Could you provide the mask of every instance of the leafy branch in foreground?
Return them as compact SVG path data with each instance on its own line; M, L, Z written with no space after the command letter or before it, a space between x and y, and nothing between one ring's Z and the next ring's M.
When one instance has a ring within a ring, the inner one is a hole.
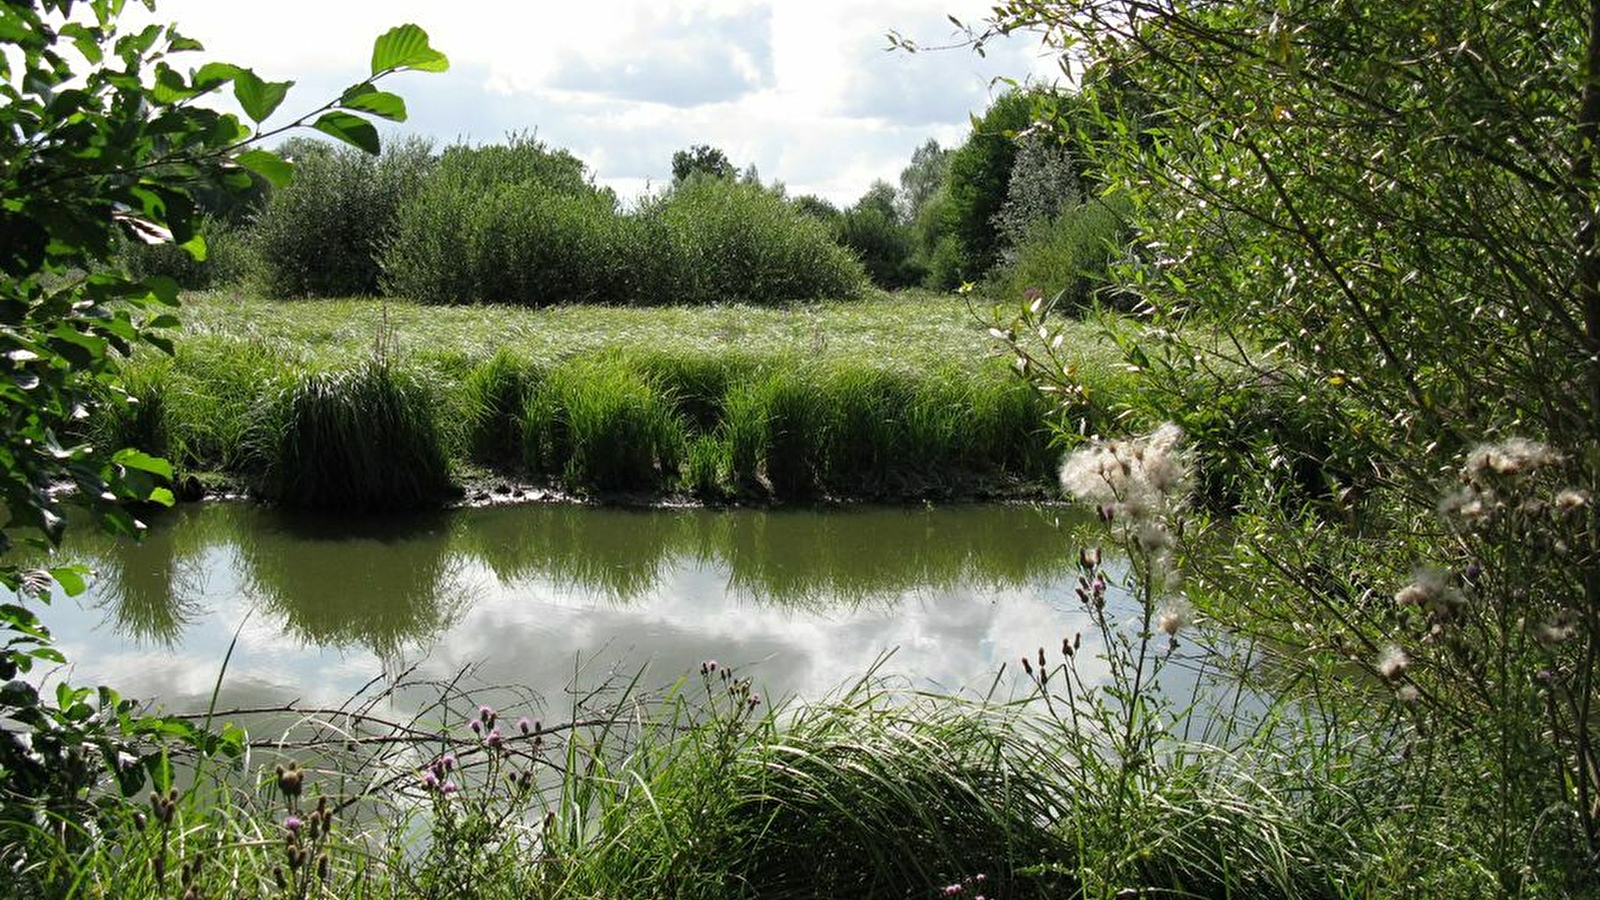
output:
M0 537L0 583L23 599L47 599L52 582L71 595L83 590L85 571L70 566L29 573L8 557L14 541L45 550L61 541L68 499L88 507L103 527L132 536L142 529L127 503L171 504L171 465L140 450L93 447L84 437L84 423L108 394L117 402L133 402L119 387L119 361L141 344L171 352L165 331L176 325L177 285L167 277L134 279L108 266L119 237L174 241L197 259L204 259L196 197L200 190L233 194L251 188L250 169L281 185L293 172L288 163L255 143L286 130L308 126L374 153L379 139L368 117L404 120L406 110L398 96L376 89L375 82L399 71L443 71L448 63L416 25L386 31L374 45L370 75L314 111L272 131L260 127L286 98L291 82L269 82L248 69L217 61L182 71L171 60L203 48L171 25L121 31L122 0L38 0L0 5L0 495L7 516ZM0 787L6 803L75 809L104 771L117 774L125 791L138 790L143 770L162 772L159 754L139 756L138 739L163 734L210 748L212 739L182 722L138 718L133 704L104 689L95 704L88 691L61 686L52 704L27 682L15 679L0 694L0 712L23 728L0 743ZM0 667L7 678L61 658L35 615L20 603L5 606ZM253 125L195 102L231 83L234 98ZM94 746L104 752L101 764L84 756Z

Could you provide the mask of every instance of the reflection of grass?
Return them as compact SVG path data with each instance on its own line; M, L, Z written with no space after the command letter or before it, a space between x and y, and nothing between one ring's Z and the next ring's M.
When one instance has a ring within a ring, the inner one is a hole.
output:
M448 627L472 601L460 581L460 558L451 550L451 520L447 515L373 519L307 518L263 513L252 527L242 528L234 535L250 589L266 607L282 616L288 629L314 644L366 646L383 658L393 658L409 643L425 643Z
M202 516L181 510L161 516L146 516L148 528L141 542L100 534L90 540L84 549L95 572L94 587L98 606L106 610L116 632L141 640L174 645L185 627L206 612L198 597L203 591L205 555L213 537Z
M563 506L465 510L458 534L462 551L484 563L505 583L539 578L582 588L621 600L642 599L658 582L661 572L678 558L727 569L731 591L784 605L812 606L890 598L919 589L971 584L998 588L1017 587L1062 573L1067 564L1059 532L1047 518L1014 508L974 506L939 509L866 507L819 510L627 510Z
M201 566L228 546L237 549L241 579L268 609L282 616L289 631L311 643L364 646L387 658L448 628L472 602L462 577L464 567L476 561L506 585L540 581L624 602L646 600L672 567L688 565L725 570L729 592L757 602L814 609L889 601L914 591L958 586L1011 590L1062 576L1069 564L1064 537L1050 520L1058 515L1075 522L1077 515L1063 508L1040 514L1012 507L970 506L935 509L900 507L847 507L831 510L659 510L550 505L505 506L399 518L312 519L241 504L218 504L183 508L154 518L144 543L134 544L78 528L65 556L87 559L99 573L94 591L120 632L144 639L173 641L200 613Z

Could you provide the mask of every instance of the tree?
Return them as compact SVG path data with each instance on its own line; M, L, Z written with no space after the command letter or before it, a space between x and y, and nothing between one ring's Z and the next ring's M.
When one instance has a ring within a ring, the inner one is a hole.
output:
M1156 414L1187 417L1204 436L1221 437L1238 417L1215 410L1276 384L1297 401L1298 434L1276 437L1255 473L1256 495L1273 502L1236 510L1233 530L1247 549L1210 567L1252 587L1239 602L1298 663L1353 660L1427 717L1417 753L1452 760L1443 770L1466 772L1465 819L1488 822L1480 852L1504 895L1592 870L1589 863L1539 868L1526 854L1600 854L1600 523L1593 500L1600 485L1600 40L1600 3L1532 4L1510 0L1320 3L1309 0L1156 3L1087 0L1004 5L974 40L1025 28L1041 29L1085 90L1088 123L1072 123L1095 176L1132 199L1146 253L1120 273L1123 286L1166 322L1205 322L1207 340L1166 339L1129 345ZM1304 461L1324 484L1321 492L1290 494L1281 474Z
M970 137L950 156L946 200L943 206L945 229L954 236L960 248L962 276L968 279L976 279L991 269L997 260L1002 242L993 220L1004 204L1017 153L1015 136L1033 120L1034 100L1027 92L1011 91L998 97L981 118L975 120Z
M676 151L672 158L673 184L682 183L697 172L713 178L733 179L740 173L722 150L708 145L694 145L690 149Z
M131 535L141 530L126 501L171 504L170 465L136 449L95 448L82 439L79 423L93 413L105 391L117 392L117 361L141 344L170 351L165 331L176 324L177 285L167 277L133 279L109 264L119 236L170 239L199 259L205 256L196 197L252 191L254 172L281 186L293 173L289 162L255 145L257 141L303 125L375 153L379 136L367 116L404 120L404 102L373 83L399 70L443 71L448 64L416 26L401 26L382 35L373 48L371 75L309 114L270 131L261 125L283 102L292 83L266 81L250 69L214 61L186 71L173 65L181 54L202 49L172 26L120 32L121 0L37 0L0 6L0 324L0 484L8 525L0 535L0 583L23 598L44 595L52 580L70 594L82 590L85 572L72 566L27 573L7 553L15 539L43 547L61 539L67 496L89 507L106 527ZM10 739L0 740L0 783L6 796L72 798L99 770L83 750L95 746L126 787L138 788L143 769L118 764L119 744L105 729L131 714L131 704L102 689L96 710L89 691L61 689L56 703L43 701L21 680L0 691L0 714L34 734L31 752ZM39 660L62 661L33 613L20 603L0 607L7 642L0 654L0 677L10 679ZM228 85L251 125L195 102Z
M942 148L936 139L931 138L914 151L910 163L900 174L900 219L908 223L915 222L926 205L945 184L948 174L951 151Z

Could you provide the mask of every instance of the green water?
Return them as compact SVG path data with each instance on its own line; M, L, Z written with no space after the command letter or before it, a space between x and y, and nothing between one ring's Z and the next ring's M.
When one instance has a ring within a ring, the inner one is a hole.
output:
M739 668L771 696L819 696L872 669L915 686L987 692L1004 664L1086 627L1072 590L1076 548L1094 532L1071 510L1003 506L805 510L628 510L556 505L502 506L404 518L346 520L295 517L241 502L187 506L155 517L143 543L117 542L81 528L61 555L90 564L98 573L85 597L57 600L45 616L75 667L69 678L78 683L106 683L174 709L204 708L234 636L238 638L222 679L221 706L342 702L374 679L401 673L473 684L518 686L559 707L572 688L642 672L646 684L666 684L711 658Z

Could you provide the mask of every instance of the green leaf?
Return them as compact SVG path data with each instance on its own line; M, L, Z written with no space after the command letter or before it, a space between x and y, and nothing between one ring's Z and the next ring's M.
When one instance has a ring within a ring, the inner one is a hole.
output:
M380 139L374 126L366 120L353 114L339 111L331 111L318 118L313 124L314 128L374 155L380 153Z
M347 92L342 101L344 108L363 111L392 121L403 122L407 117L407 111L403 98L392 93L373 90L352 95Z
M131 448L126 448L115 453L112 458L112 462L127 468L147 472L169 480L172 476L172 467L168 461Z
M207 248L206 243L202 235L197 233L189 240L179 245L184 249L195 262L204 262L207 257Z
M175 503L175 497L173 493L170 489L163 487L156 487L151 490L147 498L147 500L165 507L172 507Z
M232 64L219 62L212 62L202 66L192 75L192 84L195 89L203 91L210 90L235 79L244 70L240 67Z
M181 288L174 278L164 275L156 275L145 279L142 284L156 300L166 306L179 306L178 295Z
M389 30L377 39L374 45L371 63L371 72L375 76L389 70L405 68L431 72L442 72L448 70L448 60L445 55L430 47L426 31L413 24L405 24Z
M59 567L48 570L51 577L62 589L65 594L70 597L75 597L83 593L87 586L86 578L89 570L85 567L77 565Z
M234 76L234 94L247 116L254 122L260 124L274 112L286 97L288 89L293 85L293 81L275 82L264 81L251 70L243 69Z
M235 162L259 174L268 180L274 188L282 188L292 180L293 168L291 164L274 153L258 149L249 149L235 156Z

